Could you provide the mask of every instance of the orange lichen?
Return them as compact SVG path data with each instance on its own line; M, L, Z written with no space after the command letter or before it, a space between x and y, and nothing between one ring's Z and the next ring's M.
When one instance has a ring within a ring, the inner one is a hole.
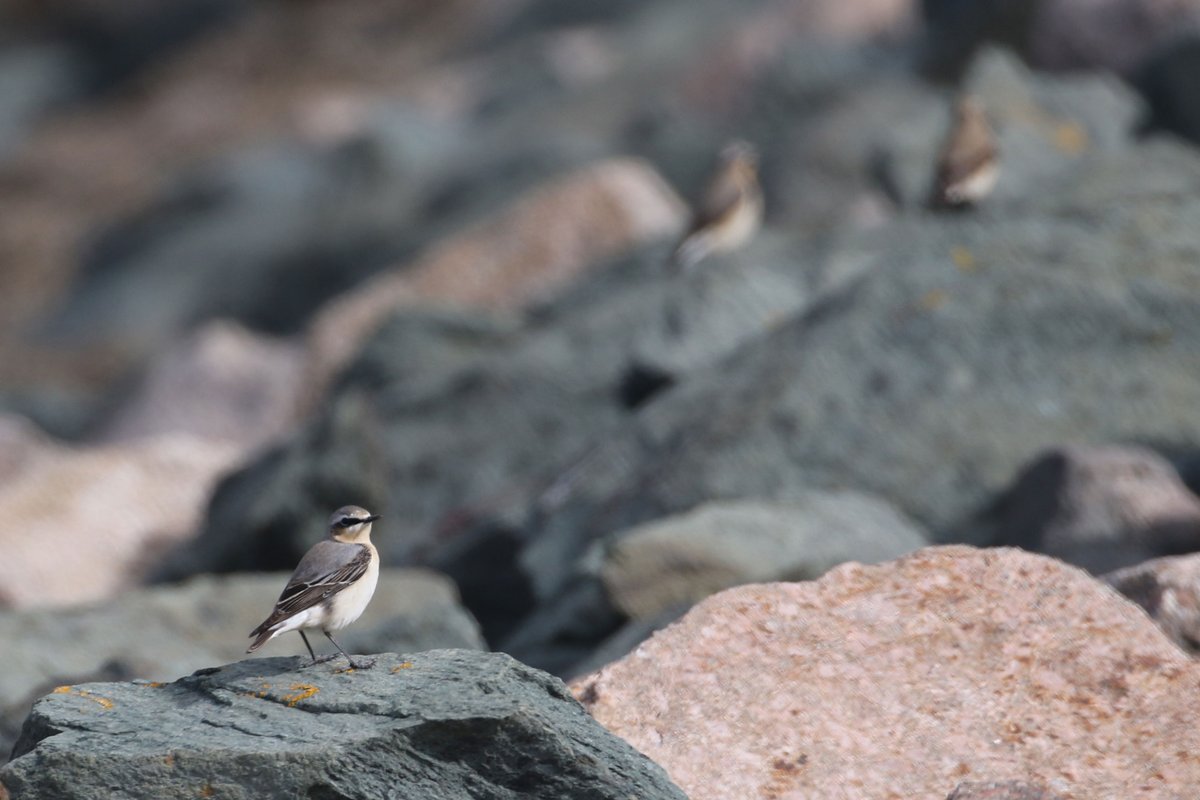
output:
M392 674L395 674L402 670L410 669L413 667L413 663L409 660L395 666L390 670Z
M955 246L951 248L950 255L952 260L957 268L963 272L973 272L976 268L976 260L974 255L968 248L961 246Z
M1064 122L1055 126L1053 137L1055 146L1062 152L1071 155L1077 155L1083 152L1089 145L1089 138L1086 130L1078 124L1073 122Z
M942 306L948 298L946 292L938 289L933 289L928 291L921 297L920 302L921 308L927 311L932 311Z
M308 684L296 683L291 685L292 694L285 695L283 699L289 707L295 707L297 703L313 696L320 691L318 688Z
M113 701L105 697L93 694L87 691L81 689L77 689L72 686L66 685L55 688L52 693L57 694L73 694L91 700L107 710L114 707Z

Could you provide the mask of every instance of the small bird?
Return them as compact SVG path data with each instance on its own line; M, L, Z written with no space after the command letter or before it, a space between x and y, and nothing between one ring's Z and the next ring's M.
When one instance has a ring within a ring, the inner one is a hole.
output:
M749 241L761 226L764 210L764 201L758 178L758 155L750 144L739 140L726 145L721 151L717 165L701 198L694 210L692 221L687 232L673 253L672 266L678 270L687 270L710 254L730 252Z
M979 202L993 191L999 176L999 154L994 135L981 103L973 96L963 95L955 103L953 120L938 157L936 174L929 201L932 208L965 208Z
M373 665L373 660L355 661L333 638L330 632L342 629L356 620L367 606L376 588L380 561L377 550L370 541L372 523L380 517L351 504L334 511L329 522L329 538L314 545L303 557L290 578L271 613L249 636L254 640L246 653L253 652L275 636L295 630L299 632L315 664L333 657L317 659L305 634L305 629L320 629L355 669L364 669Z

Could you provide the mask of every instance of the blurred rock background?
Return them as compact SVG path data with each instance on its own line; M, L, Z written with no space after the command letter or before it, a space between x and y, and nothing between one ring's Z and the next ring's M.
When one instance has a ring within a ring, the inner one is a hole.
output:
M3 752L34 697L56 682L96 676L164 678L235 656L283 581L239 574L286 571L322 533L329 509L356 502L384 515L375 538L388 566L426 571L387 573L360 647L401 650L447 645L496 649L568 678L617 658L711 592L746 582L813 579L841 561L885 561L932 542L1022 546L1104 573L1162 559L1109 580L1155 613L1161 597L1146 581L1185 585L1192 568L1170 567L1169 557L1200 550L1200 132L1200 8L1183 0L924 0L655 0L651 2L292 0L18 0L0 6L0 632L23 666L4 683ZM664 267L722 145L738 137L758 147L766 226L748 245L677 278ZM955 92L979 96L996 129L1003 170L995 193L969 213L935 214L923 206ZM1194 601L1168 623L1181 645L1195 645ZM682 332L663 324L667 306L680 309ZM298 640L272 644L275 653L303 651ZM212 609L242 596L237 615Z

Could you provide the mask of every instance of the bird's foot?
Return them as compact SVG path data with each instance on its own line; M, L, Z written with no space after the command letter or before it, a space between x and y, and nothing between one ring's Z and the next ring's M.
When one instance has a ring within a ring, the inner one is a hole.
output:
M372 668L376 662L375 658L361 657L357 659L349 659L349 668L357 670L366 670Z
M326 655L319 657L314 657L310 665L313 666L329 662L339 657L339 654L332 654L330 655Z

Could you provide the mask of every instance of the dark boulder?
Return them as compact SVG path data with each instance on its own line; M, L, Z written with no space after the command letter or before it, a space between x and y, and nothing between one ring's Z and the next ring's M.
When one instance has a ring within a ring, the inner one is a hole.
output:
M204 670L170 684L115 683L60 687L35 704L10 763L0 770L0 786L18 798L67 800L111 795L159 800L213 796L236 798L490 798L685 799L660 767L594 721L558 680L502 655L443 649L406 656L382 654L370 670L348 670L336 662L307 667L305 658L260 659Z

